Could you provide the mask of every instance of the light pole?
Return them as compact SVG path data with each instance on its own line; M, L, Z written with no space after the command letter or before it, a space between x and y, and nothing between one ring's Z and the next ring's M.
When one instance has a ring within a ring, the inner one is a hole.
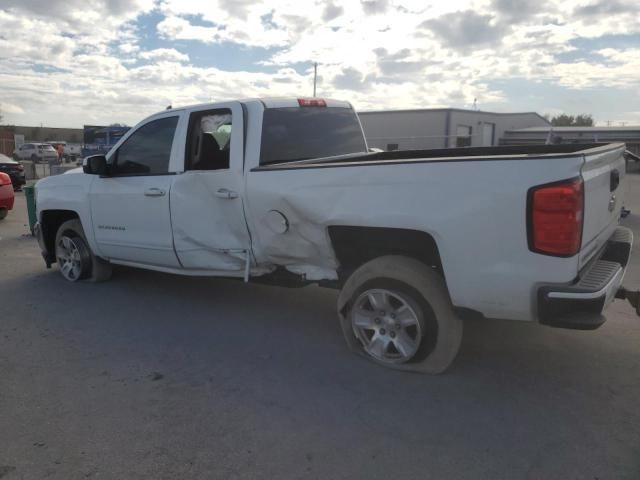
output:
M317 62L314 62L314 72L313 91L313 97L316 97L316 93L317 75Z

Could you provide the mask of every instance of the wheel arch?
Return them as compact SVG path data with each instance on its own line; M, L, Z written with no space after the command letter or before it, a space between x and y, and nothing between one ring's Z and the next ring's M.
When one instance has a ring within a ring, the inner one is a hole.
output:
M435 270L446 280L439 248L434 237L426 232L418 230L395 228L339 225L341 226L329 226L328 231L336 257L340 265L339 276L343 281L360 266L378 257L389 255L400 255L416 259Z
M45 210L41 212L40 221L40 226L42 230L42 235L45 251L43 252L45 259L49 263L56 263L55 252L55 240L57 232L61 225L67 221L75 219L81 220L79 214L72 210L54 209L56 210Z

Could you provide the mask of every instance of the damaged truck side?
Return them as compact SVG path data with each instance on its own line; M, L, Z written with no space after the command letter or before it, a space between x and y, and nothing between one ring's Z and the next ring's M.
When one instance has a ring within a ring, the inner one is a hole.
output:
M381 365L438 374L451 364L459 349L464 315L538 322L555 327L595 329L605 321L603 311L619 292L631 250L632 232L619 226L625 171L624 144L560 145L387 152L369 152L358 118L350 103L315 98L245 100L172 109L150 116L128 132L106 156L87 157L81 169L41 180L36 187L38 223L35 228L47 267L57 262L65 280L108 279L115 264L186 275L231 277L290 286L316 284L340 289L337 310L344 335L351 349Z

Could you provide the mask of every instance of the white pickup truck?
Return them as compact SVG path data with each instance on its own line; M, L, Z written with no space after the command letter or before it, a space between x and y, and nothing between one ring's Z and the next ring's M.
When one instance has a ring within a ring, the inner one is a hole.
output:
M57 262L66 280L109 279L112 263L184 275L232 277L289 286L313 284L341 289L337 309L346 340L352 349L384 366L439 374L449 366L459 350L464 316L534 321L559 328L594 329L604 322L603 310L618 293L631 251L632 233L618 225L623 201L624 144L561 145L382 152L369 152L357 115L348 102L313 99L257 99L210 104L166 110L144 120L126 134L106 156L87 157L82 169L38 181L36 193L38 223L35 228L47 267Z

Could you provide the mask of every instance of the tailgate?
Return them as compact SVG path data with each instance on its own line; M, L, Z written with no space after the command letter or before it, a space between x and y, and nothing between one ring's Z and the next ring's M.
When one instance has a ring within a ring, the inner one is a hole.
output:
M586 264L604 245L618 225L624 197L624 186L623 181L625 173L624 144L613 144L586 152L581 172L584 182L584 218L581 253L580 258L580 268Z

